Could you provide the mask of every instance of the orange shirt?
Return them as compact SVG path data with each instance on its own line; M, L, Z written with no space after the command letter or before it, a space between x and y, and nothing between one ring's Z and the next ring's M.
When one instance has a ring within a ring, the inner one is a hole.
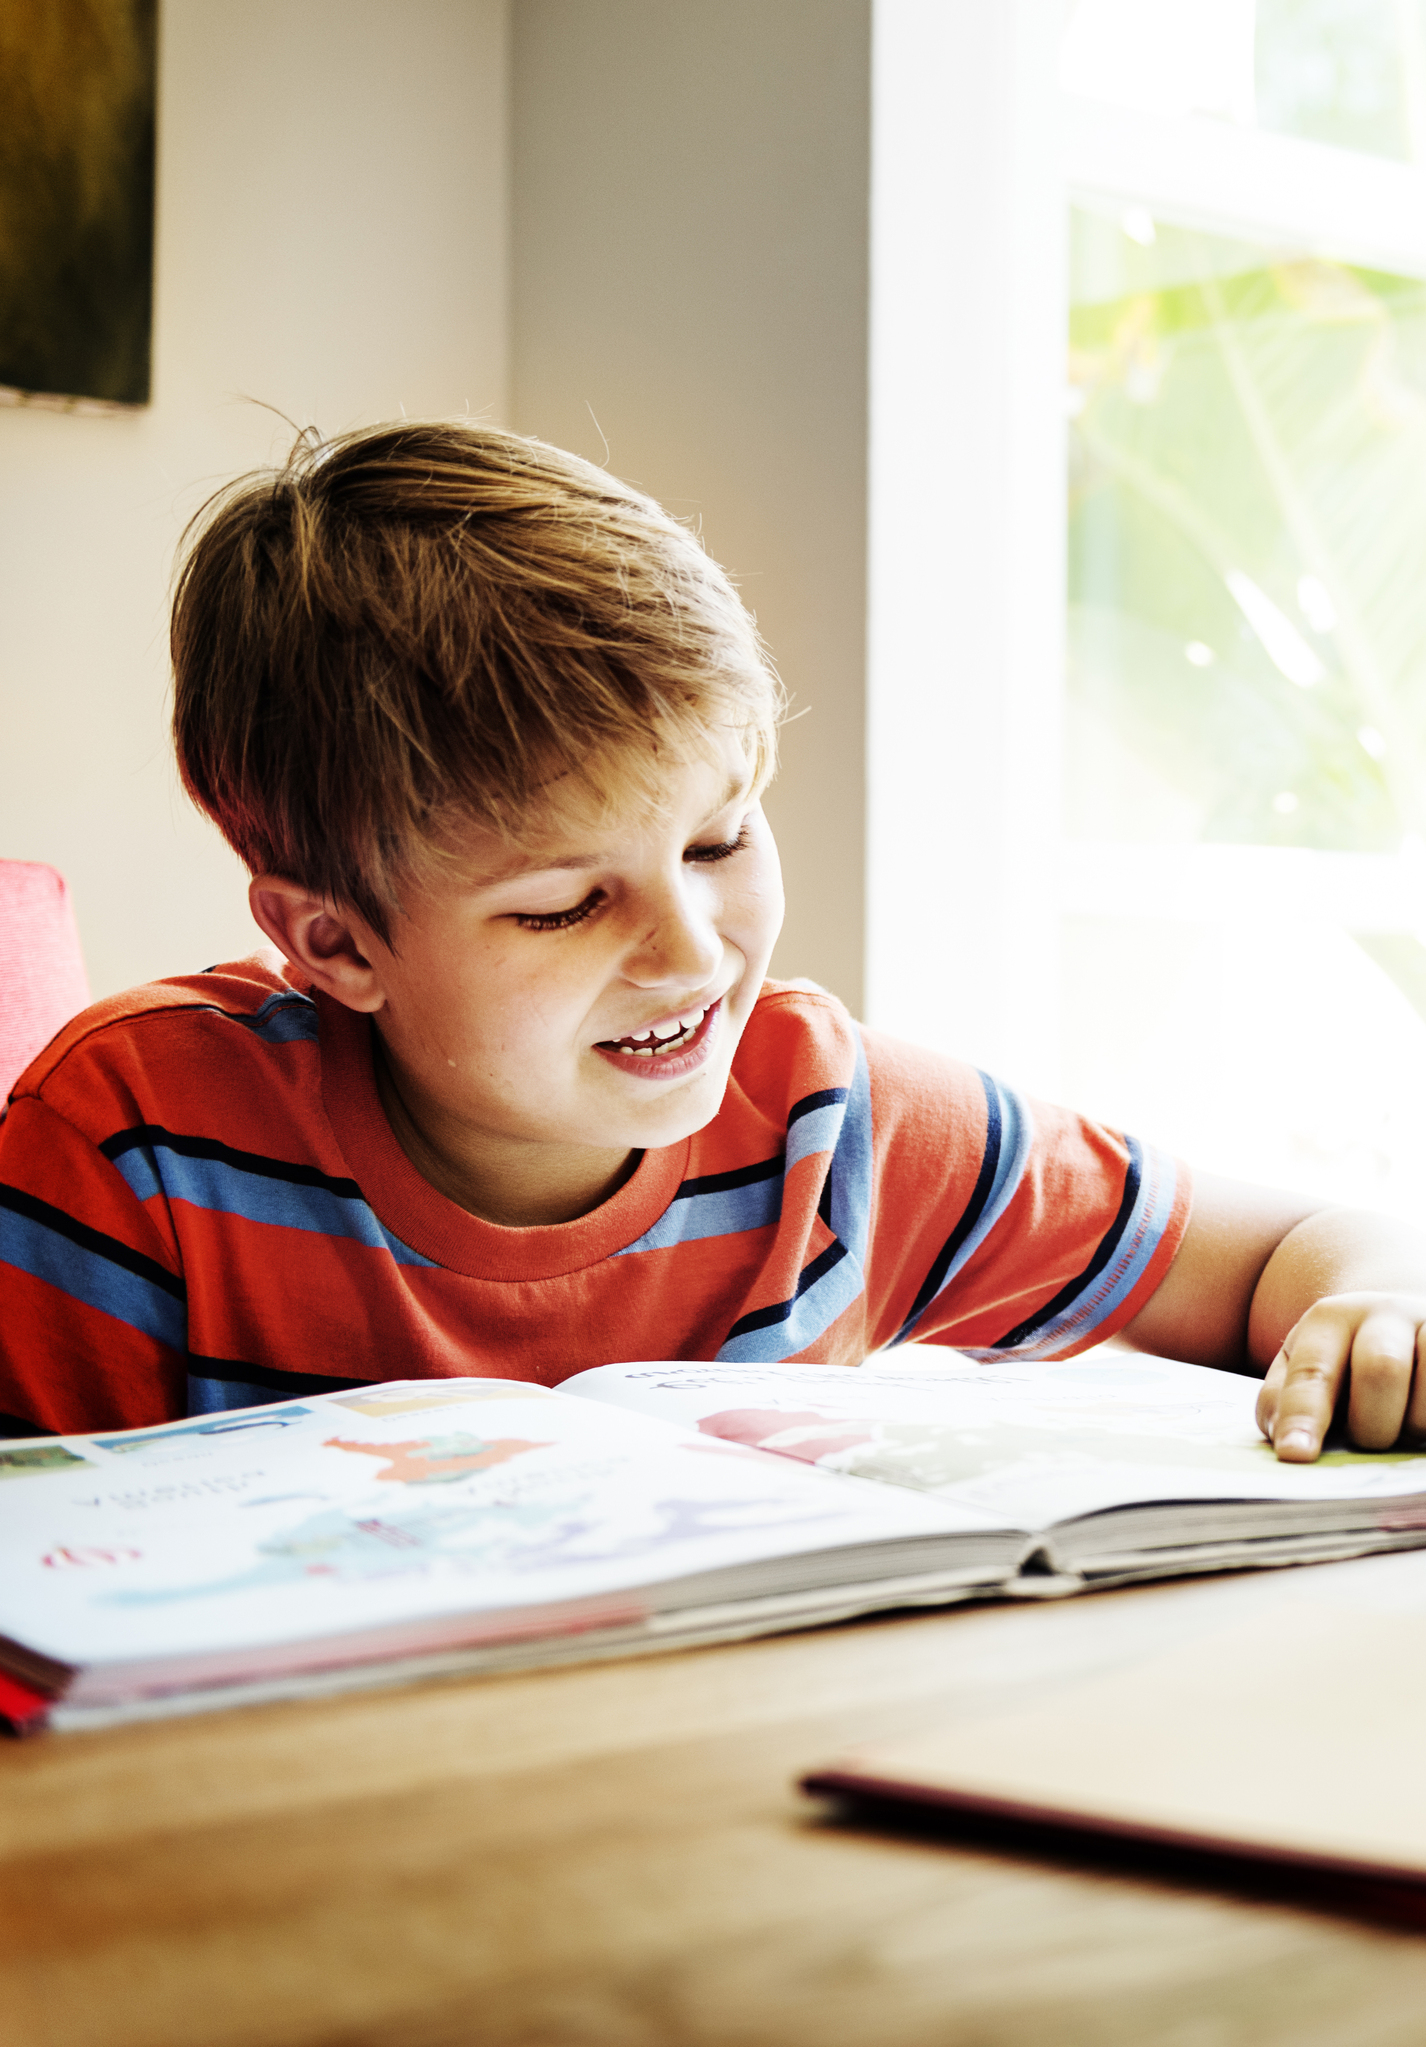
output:
M428 1185L398 1147L375 1092L369 1021L249 960L115 996L77 1017L20 1078L0 1132L0 1411L55 1432L134 1426L348 1384L400 1377L485 1374L553 1383L599 1362L664 1358L859 1362L869 1351L915 1336L986 1356L1068 1356L1123 1327L1164 1277L1188 1217L1187 1176L1166 1157L1069 1112L1026 1101L973 1068L858 1028L832 996L769 982L746 1029L719 1114L689 1140L645 1154L627 1184L594 1212L568 1224L512 1230L475 1218Z

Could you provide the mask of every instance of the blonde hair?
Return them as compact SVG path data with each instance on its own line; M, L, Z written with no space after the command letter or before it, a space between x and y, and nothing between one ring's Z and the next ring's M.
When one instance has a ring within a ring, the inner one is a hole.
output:
M172 611L175 745L184 786L253 871L279 873L357 912L388 943L403 888L471 822L517 840L560 777L574 776L603 805L636 795L655 805L671 765L708 752L730 728L744 741L757 785L771 775L782 698L775 672L729 579L689 530L646 496L581 459L534 440L467 424L406 422L351 433L325 444L303 434L283 467L242 477L211 498L188 530Z

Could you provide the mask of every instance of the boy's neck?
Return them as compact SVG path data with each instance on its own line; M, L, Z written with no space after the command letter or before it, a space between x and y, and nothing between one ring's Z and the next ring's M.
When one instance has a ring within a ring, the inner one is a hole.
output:
M632 1176L643 1154L639 1151L609 1152L588 1147L536 1145L483 1132L457 1138L432 1130L432 1118L422 1116L419 1100L412 1101L413 1090L398 1079L379 1032L373 1029L373 1059L378 1096L393 1134L416 1171L441 1194L481 1220L506 1227L535 1227L574 1221L602 1205Z

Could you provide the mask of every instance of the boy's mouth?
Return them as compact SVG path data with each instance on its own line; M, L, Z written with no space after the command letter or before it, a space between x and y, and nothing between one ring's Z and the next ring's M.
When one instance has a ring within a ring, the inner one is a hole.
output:
M657 1068L664 1061L675 1062L701 1046L721 1005L720 999L710 1004L692 1008L652 1027L644 1033L596 1043L597 1050L639 1067Z

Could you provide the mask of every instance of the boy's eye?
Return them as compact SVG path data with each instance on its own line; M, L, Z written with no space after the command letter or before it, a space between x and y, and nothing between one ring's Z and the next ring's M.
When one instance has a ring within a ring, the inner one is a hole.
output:
M713 845L688 847L682 856L686 862L710 863L728 858L745 849L749 842L746 821L733 839Z
M539 932L566 930L581 924L601 907L606 899L604 888L596 888L580 903L567 910L547 913L513 912L513 921L522 929ZM683 856L685 862L708 864L726 859L745 849L749 842L746 821L734 838L710 845L691 846L685 849Z
M535 931L551 931L568 929L585 921L603 903L605 891L597 887L582 902L567 910L550 913L514 913L514 920L520 928Z

